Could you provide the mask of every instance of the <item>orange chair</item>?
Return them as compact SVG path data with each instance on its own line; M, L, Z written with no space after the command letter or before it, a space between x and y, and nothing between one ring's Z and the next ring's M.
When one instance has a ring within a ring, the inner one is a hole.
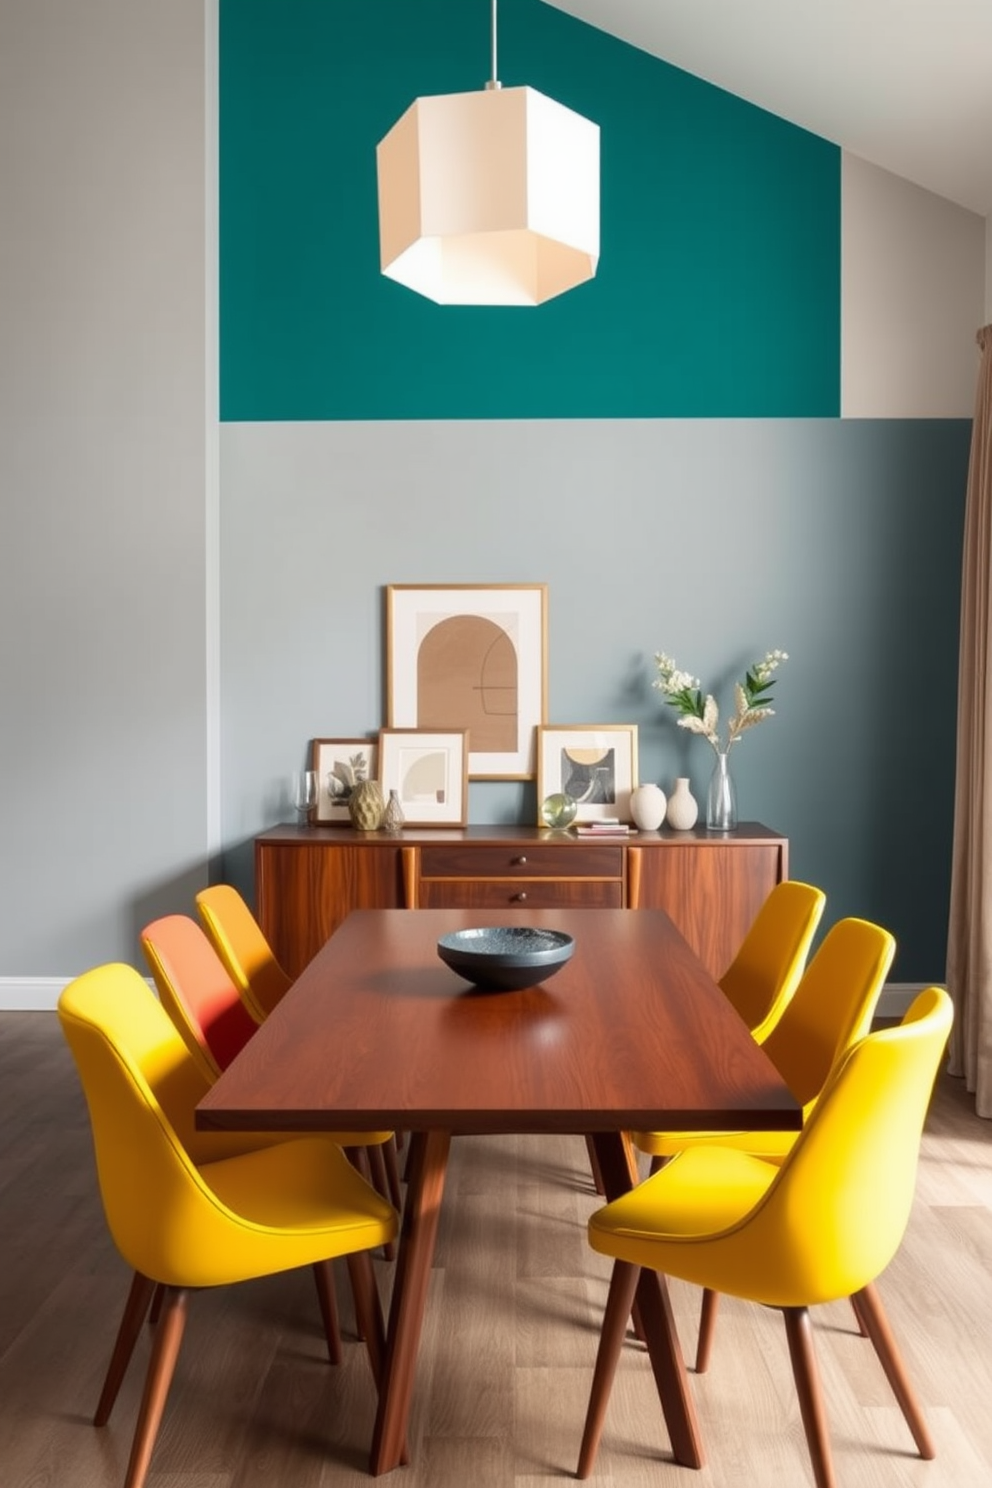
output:
M196 905L206 934L245 1003L258 1022L264 1021L292 985L292 979L280 964L249 906L235 887L218 883L196 894Z

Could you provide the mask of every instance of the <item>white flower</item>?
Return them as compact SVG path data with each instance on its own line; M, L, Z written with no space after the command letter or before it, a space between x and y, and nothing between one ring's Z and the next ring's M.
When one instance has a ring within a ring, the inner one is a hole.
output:
M703 697L698 679L678 668L673 658L661 651L655 655L658 676L652 685L664 694L667 704L679 711L678 725L690 732L705 737L717 753L723 752L719 735L719 710L714 697L709 694ZM774 685L772 675L782 663L788 660L788 652L774 649L748 668L743 679L734 685L735 711L728 721L726 750L730 748L743 733L775 714L770 704L770 690Z

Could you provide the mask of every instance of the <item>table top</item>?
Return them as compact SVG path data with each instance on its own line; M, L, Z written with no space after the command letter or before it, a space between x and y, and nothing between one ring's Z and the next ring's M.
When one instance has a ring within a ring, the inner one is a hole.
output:
M357 910L340 926L197 1109L197 1126L209 1128L303 1130L388 1128L469 1132L588 1132L623 1129L799 1129L800 1111L772 1065L666 914L660 910L573 910L488 911L444 910ZM544 984L508 992L481 992L442 963L435 948L441 934L481 924L531 924L571 933L577 944L572 958Z

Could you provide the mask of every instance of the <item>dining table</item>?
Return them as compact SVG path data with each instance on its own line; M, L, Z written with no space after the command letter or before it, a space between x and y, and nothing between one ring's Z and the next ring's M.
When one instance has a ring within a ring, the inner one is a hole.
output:
M404 1462L416 1362L452 1137L462 1134L567 1133L587 1138L606 1199L617 1197L639 1180L627 1132L633 1130L799 1130L802 1112L782 1078L663 909L356 909L335 931L196 1109L197 1127L243 1131L394 1130L408 1134L407 1184L369 1467L378 1476ZM546 980L507 991L487 991L471 984L439 958L438 940L456 930L502 925L533 926L573 937L573 955ZM664 1278L645 1269L638 1282L634 1318L648 1350L675 1460L692 1468L704 1465L704 1450Z

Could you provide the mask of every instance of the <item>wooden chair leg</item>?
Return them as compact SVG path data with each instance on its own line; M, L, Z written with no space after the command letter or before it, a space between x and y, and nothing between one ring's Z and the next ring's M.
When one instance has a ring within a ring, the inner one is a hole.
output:
M792 1307L783 1309L789 1348L802 1418L810 1454L816 1488L837 1488L828 1438L826 1417L819 1372L813 1347L811 1323L808 1308Z
M331 1365L340 1365L343 1356L332 1265L330 1261L316 1262L312 1267L328 1348L328 1355Z
M589 1163L596 1193L601 1196L606 1196L596 1148L591 1135L587 1134L585 1138Z
M168 1287L166 1291L160 1320L154 1336L154 1342L125 1480L124 1488L143 1488L183 1335L187 1316L188 1294L185 1290Z
M94 1417L94 1426L101 1427L107 1423L134 1350L135 1344L156 1289L156 1283L136 1271L131 1284L108 1369Z
M359 1334L364 1339L373 1376L377 1389L381 1382L385 1348L385 1332L383 1315L374 1276L370 1253L366 1250L346 1256L355 1306L356 1322Z
M367 1158L371 1175L372 1184L380 1195L384 1198L391 1201L390 1187L387 1176L386 1165L381 1144L374 1144L367 1149ZM395 1259L395 1247L391 1241L383 1245L383 1253L385 1258L390 1261Z
M383 1149L383 1156L390 1199L396 1209L401 1212L403 1202L398 1160L398 1147L396 1135L390 1137Z
M708 1368L713 1344L719 1301L719 1294L705 1287L703 1291L695 1369L697 1374L703 1374Z
M921 1457L931 1461L936 1455L936 1449L891 1330L883 1307L874 1284L870 1284L852 1297L859 1320L863 1323L912 1434Z
M159 1320L164 1294L164 1286L161 1284L157 1284L152 1299L151 1307L149 1311L148 1319L150 1326L155 1326Z
M640 1268L624 1261L616 1261L613 1268L579 1458L577 1475L581 1480L589 1477L593 1469L602 1432L610 1392L626 1331L640 1274Z

